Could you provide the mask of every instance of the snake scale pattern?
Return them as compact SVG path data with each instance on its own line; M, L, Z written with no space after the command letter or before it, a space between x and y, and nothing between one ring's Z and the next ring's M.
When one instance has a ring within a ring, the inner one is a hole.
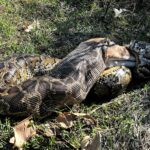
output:
M108 95L111 91L112 94L118 93L124 90L130 82L132 78L132 74L135 74L142 78L149 78L150 74L150 47L148 43L144 42L137 41L133 41L127 46L121 46L116 44L109 39L105 38L93 38L95 39L90 39L84 42L80 43L78 47L61 60L53 57L42 55L25 55L13 56L4 60L0 62L0 114L9 115L26 116L33 115L37 117L45 117L60 108L82 102L86 97L91 89L92 87L97 95L102 95L105 91Z

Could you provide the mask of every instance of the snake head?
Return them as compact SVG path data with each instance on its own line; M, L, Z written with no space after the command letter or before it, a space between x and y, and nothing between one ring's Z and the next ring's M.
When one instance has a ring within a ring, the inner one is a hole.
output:
M132 53L135 55L137 62L136 70L139 76L143 78L149 78L150 76L150 43L146 43L148 42L133 40L135 41L131 41L129 45L129 49L131 50L131 54Z

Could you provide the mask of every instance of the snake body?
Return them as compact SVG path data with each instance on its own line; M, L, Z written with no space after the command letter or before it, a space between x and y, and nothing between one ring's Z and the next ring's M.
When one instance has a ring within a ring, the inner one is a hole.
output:
M86 97L93 86L94 90L98 95L102 93L105 88L112 89L107 92L113 92L118 91L124 89L128 85L131 80L131 72L129 68L136 68L137 72L139 72L138 67L144 68L145 64L148 64L147 60L142 61L145 57L142 52L142 59L138 56L141 52L134 50L135 46L132 42L129 47L132 48L136 54L138 58L138 66L136 64L136 60L133 54L132 56L125 47L118 51L119 47L112 41L108 39L104 38L96 38L80 43L78 47L65 57L64 59L60 60L49 56L29 55L25 55L13 57L0 63L1 82L0 99L0 113L7 115L28 116L32 114L39 117L44 117L59 109L68 105L73 105L73 104L82 102ZM144 72L148 74L149 70Z
M13 86L14 86L18 85L27 80L33 78L31 77L42 75L48 73L59 61L60 63L60 59L56 58L53 58L49 56L43 55L29 55L25 54L23 55L15 55L11 57L6 58L2 61L0 63L0 94L2 95L6 95L10 92L7 91Z

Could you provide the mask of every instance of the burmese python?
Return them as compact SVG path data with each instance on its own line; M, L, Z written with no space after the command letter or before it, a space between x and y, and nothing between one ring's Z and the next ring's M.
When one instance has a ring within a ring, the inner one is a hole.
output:
M149 77L150 74L149 69L149 60L150 56L149 49L150 51L149 44L143 42L133 41L127 47L123 46L119 46L112 41L108 39L102 38L96 38L80 43L78 47L69 54L62 60L55 58L51 58L50 56L28 55L15 56L6 59L0 63L0 72L1 76L0 83L0 113L7 115L17 115L28 116L32 114L36 116L43 117L48 115L59 108L63 107L67 105L72 105L80 102L84 100L91 89L93 87L96 94L100 95L105 91L114 93L126 88L131 80L131 69L133 68L135 74L137 73L141 77ZM110 89L108 91L104 89Z

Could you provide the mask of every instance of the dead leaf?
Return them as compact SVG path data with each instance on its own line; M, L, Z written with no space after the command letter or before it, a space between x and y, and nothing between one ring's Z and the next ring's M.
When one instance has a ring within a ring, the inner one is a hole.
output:
M90 136L85 136L81 142L81 150L85 150L85 149L89 144L91 139Z
M48 123L37 126L37 132L47 137L49 137L53 136L60 135L60 127L57 127L59 126L55 123L49 121Z
M92 117L89 115L85 113L77 113L63 112L65 113L60 113L58 117L56 119L57 124L58 123L61 128L63 128L67 129L72 127L73 125L73 121L75 121L78 117L83 118L84 118L88 119L91 123L96 124L96 120Z
M74 121L76 116L73 114L69 112L63 112L65 113L60 113L58 117L56 119L57 124L58 123L60 127L67 129L72 127L73 125L73 121Z
M119 9L113 8L113 10L115 14L115 18L119 17L119 19L122 15L122 13L128 11L125 9L120 9L122 8Z
M15 126L13 127L14 133L14 138L13 136L10 140L10 143L14 144L14 147L16 147L21 150L23 146L27 141L29 138L33 137L36 133L36 129L34 125L31 125L32 120L31 116L30 118L27 118L20 122Z
M23 28L25 32L31 32L31 30L35 29L40 27L40 24L38 20L34 20L32 24L29 24L27 23L23 25Z
M4 12L6 8L4 6L0 5L0 13L3 13Z
M81 143L81 150L100 150L101 149L100 145L101 141L101 136L100 132L97 132L95 136L92 140L87 139L87 141L90 143L83 145L85 144Z
M88 119L91 123L96 124L97 123L95 119L91 116L85 113L73 113L74 115L78 117L82 117Z

